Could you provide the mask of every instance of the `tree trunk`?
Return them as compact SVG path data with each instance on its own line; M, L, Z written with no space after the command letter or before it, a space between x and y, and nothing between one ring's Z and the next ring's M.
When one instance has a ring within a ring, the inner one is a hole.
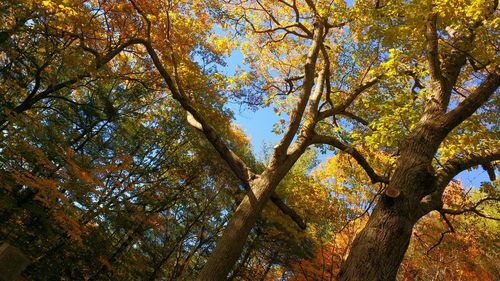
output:
M370 281L395 280L398 269L401 262L408 247L415 221L400 213L401 209L394 205L394 199L385 196L378 204L365 227L358 235L354 241L348 257L343 263L338 278L339 281L358 281L356 280Z
M261 213L263 208L277 185L279 181L275 175L263 175L255 180L250 184L251 191L247 193L233 215L226 229L223 234L218 240L215 248L210 257L198 276L197 280L202 281L215 281L226 280L229 273L241 254L250 231L255 224Z
M358 235L354 241L348 257L342 264L338 281L355 281L359 280L370 281L395 280L399 268L409 244L413 228L417 221L425 214L420 207L420 200L427 194L433 191L435 184L434 170L431 164L432 158L440 142L435 141L437 135L423 125L415 130L410 138L400 147L401 155L397 162L397 167L386 190L395 190L396 198L392 198L387 195L382 195L372 213L365 227Z

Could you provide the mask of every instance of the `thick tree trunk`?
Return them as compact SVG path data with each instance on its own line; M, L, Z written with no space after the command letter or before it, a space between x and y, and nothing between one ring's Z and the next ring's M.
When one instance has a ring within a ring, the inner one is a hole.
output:
M338 278L339 281L359 281L357 280L370 281L395 280L398 269L401 262L408 247L415 221L402 214L400 208L394 204L394 199L388 197L384 197L373 212L366 226L358 235L354 241L348 257L342 265Z
M251 189L244 198L233 215L226 229L223 234L218 240L215 248L207 262L204 266L199 275L197 280L202 281L217 281L226 280L229 273L241 254L250 231L255 224L274 189L279 181L276 180L276 176L267 176L263 176L254 180L250 185Z
M439 144L436 140L441 136L424 123L400 146L401 155L398 160L396 169L387 188L396 198L383 195L377 203L365 227L358 235L354 241L348 257L342 264L338 281L370 281L395 280L400 265L408 247L414 225L425 214L420 207L420 200L426 195L433 191L435 184L435 173L432 167L432 158L436 151Z

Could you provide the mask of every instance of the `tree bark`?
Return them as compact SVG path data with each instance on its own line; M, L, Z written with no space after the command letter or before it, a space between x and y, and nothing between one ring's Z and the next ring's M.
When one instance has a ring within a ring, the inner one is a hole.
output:
M395 280L399 268L409 244L413 228L416 223L426 212L421 209L420 201L424 196L434 191L436 181L435 172L432 166L432 160L442 138L443 134L433 126L433 119L424 119L400 146L400 157L397 162L397 167L386 189L392 191L381 196L366 225L354 241L348 257L343 263L338 277L338 281L355 281L359 280L370 281Z
M379 202L377 206L374 210L366 226L358 235L354 241L349 255L342 265L338 278L339 281L352 281L359 280L370 281L395 280L399 266L402 261L409 244L415 220L408 217L401 213L401 208L394 203L395 199L385 196Z
M265 173L251 182L250 187L251 190L247 193L233 215L226 229L223 234L218 240L215 248L210 257L198 276L197 280L202 281L215 281L226 280L229 273L242 252L249 233L259 217L264 207L279 181L276 175L269 175Z

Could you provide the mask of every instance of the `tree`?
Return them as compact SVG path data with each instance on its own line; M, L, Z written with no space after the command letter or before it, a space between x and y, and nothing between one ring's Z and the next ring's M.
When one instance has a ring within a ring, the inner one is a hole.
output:
M447 280L487 280L494 279L498 271L498 266L493 263L499 253L494 246L497 242L498 230L498 202L494 199L498 192L494 186L485 182L479 189L463 186L460 182L454 181L448 185L443 196L443 207L448 213L433 212L424 216L414 227L409 247L397 276L396 280L428 280L432 279ZM363 170L349 162L348 155L338 154L326 160L314 174L319 183L335 194L334 198L343 198L348 205L350 211L335 220L341 225L332 228L332 231L323 233L315 242L313 258L306 258L294 261L290 280L335 280L340 270L340 263L346 258L356 234L364 228L369 217L371 208L380 191L376 186L370 186L362 177ZM449 212L449 210L463 210L458 212Z
M372 184L385 185L365 227L356 238L339 274L339 280L393 280L408 247L414 225L428 212L456 213L461 211L442 209L442 193L455 175L467 168L483 165L491 172L491 163L498 160L498 88L500 81L496 56L497 1L359 1L350 6L343 1L206 1L194 3L190 1L91 1L80 3L51 0L36 4L28 2L10 6L25 12L10 20L11 26L3 32L1 44L21 46L20 51L4 54L4 64L15 69L28 66L28 70L12 71L20 77L1 76L23 90L21 103L15 94L8 94L1 122L32 109L50 94L76 85L86 79L102 79L103 72L123 81L136 81L170 95L179 105L188 123L199 131L214 148L207 154L225 162L246 192L230 219L199 275L198 280L224 280L242 254L247 238L269 200L301 224L299 217L274 193L277 187L310 145L322 145L346 153L362 167ZM281 136L264 167L259 170L234 142L235 131L225 122L223 104L229 89L253 105L273 105L276 111L286 116L276 129ZM218 26L219 32L241 37L241 51L245 54L250 70L227 79L217 72L204 69L231 49L230 39L221 35L210 35L220 19L230 24ZM68 51L72 58L82 62L82 67L67 69L63 55L53 69L45 67L52 64L49 47L39 51L32 64L17 64L19 54L36 49L37 41L25 43L10 34L25 28L36 38L57 40L53 52ZM394 158L381 168L371 167L378 160L380 152ZM68 71L64 81L58 82L60 68ZM34 5L38 14L28 13ZM13 89L8 83L4 89Z
M24 274L33 278L104 279L154 279L159 277L192 279L211 248L234 203L239 197L239 186L209 145L193 131L186 129L185 117L168 94L155 88L154 76L136 76L142 65L128 63L134 58L120 52L128 45L106 46L106 55L94 54L77 42L81 38L76 34L67 34L68 23L87 22L91 31L99 31L86 17L89 11L84 7L47 1L40 4L2 2L5 20L7 37L2 42L2 111L1 168L2 188L0 193L2 229L0 239L15 241L34 261ZM230 143L231 147L250 163L254 163L243 134L228 122L228 113L210 115L212 122ZM303 221L275 196L274 203L303 227ZM205 102L216 108L221 106L223 100L206 97ZM215 76L210 66L203 73L195 68L200 76ZM207 61L218 60L214 53L204 52ZM120 71L111 72L110 63ZM73 18L77 10L82 17ZM148 245L141 248L132 249L138 245ZM174 224L177 228L165 227Z

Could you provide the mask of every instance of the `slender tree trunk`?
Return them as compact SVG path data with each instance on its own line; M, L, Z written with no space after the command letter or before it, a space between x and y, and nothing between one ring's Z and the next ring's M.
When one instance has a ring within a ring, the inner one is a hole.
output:
M253 226L254 226L270 196L281 178L275 174L271 175L264 174L250 183L251 191L247 193L233 215L226 229L223 234L218 240L215 248L207 262L204 266L199 275L197 280L202 281L215 281L226 280L229 273L241 254L248 236Z

